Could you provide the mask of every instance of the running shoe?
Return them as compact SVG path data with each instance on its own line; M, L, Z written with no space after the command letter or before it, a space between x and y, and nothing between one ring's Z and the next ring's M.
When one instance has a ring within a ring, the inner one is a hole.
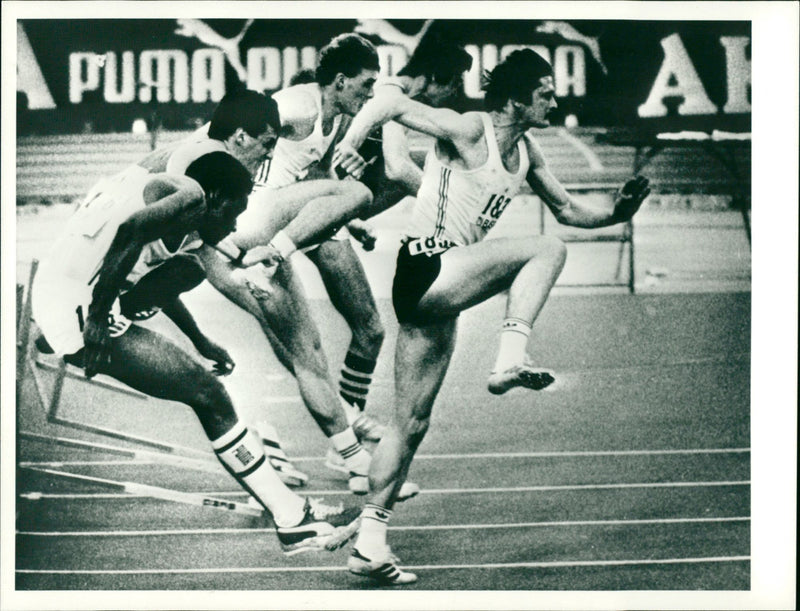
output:
M388 549L385 557L370 559L361 553L354 547L348 560L348 570L353 574L373 579L383 585L407 585L417 581L417 575L402 570L397 566L398 560Z
M488 382L488 388L489 392L496 395L500 395L515 387L521 387L536 390L541 390L552 384L555 380L552 371L545 369L533 367L529 365L516 365L502 372L492 372L489 377Z
M304 516L299 524L289 527L276 527L276 533L282 549L285 555L293 555L310 551L332 551L341 547L351 539L357 533L360 520L361 507L328 506L316 499L307 498L304 509Z
M269 461L283 483L291 487L301 487L306 485L309 479L307 474L298 470L288 461L276 456L272 456L267 452Z
M369 488L368 474L362 474L349 471L344 460L334 448L330 447L326 453L325 466L332 470L348 475L348 487L352 493L360 496L368 494ZM410 482L405 482L402 487L398 495L397 502L402 502L415 497L420 493L420 488L417 484Z
M367 475L350 472L348 482L348 487L353 494L358 495L365 495L369 493L369 483ZM417 496L420 492L420 487L416 484L412 482L404 482L398 494L396 502L403 502Z
M263 443L265 453L270 463L281 479L287 486L298 487L303 486L308 482L309 478L307 474L298 470L292 463L282 448L275 428L267 422L261 421L255 424Z

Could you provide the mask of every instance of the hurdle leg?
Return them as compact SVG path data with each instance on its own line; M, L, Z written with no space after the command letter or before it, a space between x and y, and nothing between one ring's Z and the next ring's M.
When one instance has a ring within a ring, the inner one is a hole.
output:
M207 507L254 517L260 517L264 515L264 510L260 506L224 499L206 496L201 493L190 493L134 482L126 482L79 474L53 469L28 466L22 467L29 471L48 475L58 478L90 484L136 496L141 496L196 506Z

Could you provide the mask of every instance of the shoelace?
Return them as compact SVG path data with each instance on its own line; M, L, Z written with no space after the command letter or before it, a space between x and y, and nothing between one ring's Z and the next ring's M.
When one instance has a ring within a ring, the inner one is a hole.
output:
M334 506L324 504L321 499L315 498L309 498L309 507L316 518L320 519L324 519L330 515L335 514L340 514L343 510L343 504L339 504Z

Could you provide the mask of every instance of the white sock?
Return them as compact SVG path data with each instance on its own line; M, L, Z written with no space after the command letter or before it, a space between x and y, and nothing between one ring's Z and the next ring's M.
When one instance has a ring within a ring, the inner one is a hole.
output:
M493 372L501 372L506 370L513 366L523 364L527 348L528 339L531 332L531 324L524 320L512 317L509 317L504 320L500 337L500 343L497 357Z
M340 396L340 402L345 413L346 419L350 427L355 421L362 413L358 406L350 403Z
M367 503L362 511L358 536L354 546L360 553L371 559L385 555L388 549L386 538L388 522L392 515L392 511L371 503Z
M240 421L220 437L211 442L217 457L243 487L249 491L272 515L277 526L295 526L303 519L305 500L291 491L280 479L266 458L261 440Z
M363 447L358 440L352 428L349 426L345 430L330 437L334 447L343 458L346 466L351 473L357 473L361 475L367 475L371 461L371 456Z

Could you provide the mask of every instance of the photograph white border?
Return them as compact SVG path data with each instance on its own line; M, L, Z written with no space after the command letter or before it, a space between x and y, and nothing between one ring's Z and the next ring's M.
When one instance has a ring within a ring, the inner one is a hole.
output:
M2 470L0 504L0 610L8 609L597 609L791 609L795 605L796 531L797 388L798 70L798 3L784 2L451 2L2 2L2 208L2 364L2 394L0 460ZM395 589L389 591L205 592L19 592L14 589L15 496L14 491L15 429L13 349L15 232L15 88L15 20L23 18L141 18L144 3L148 17L253 18L391 18L480 18L490 5L492 19L583 19L752 20L753 161L752 194L757 206L753 214L752 267L752 397L751 404L752 460L752 586L750 592L636 592L468 591L412 592Z

